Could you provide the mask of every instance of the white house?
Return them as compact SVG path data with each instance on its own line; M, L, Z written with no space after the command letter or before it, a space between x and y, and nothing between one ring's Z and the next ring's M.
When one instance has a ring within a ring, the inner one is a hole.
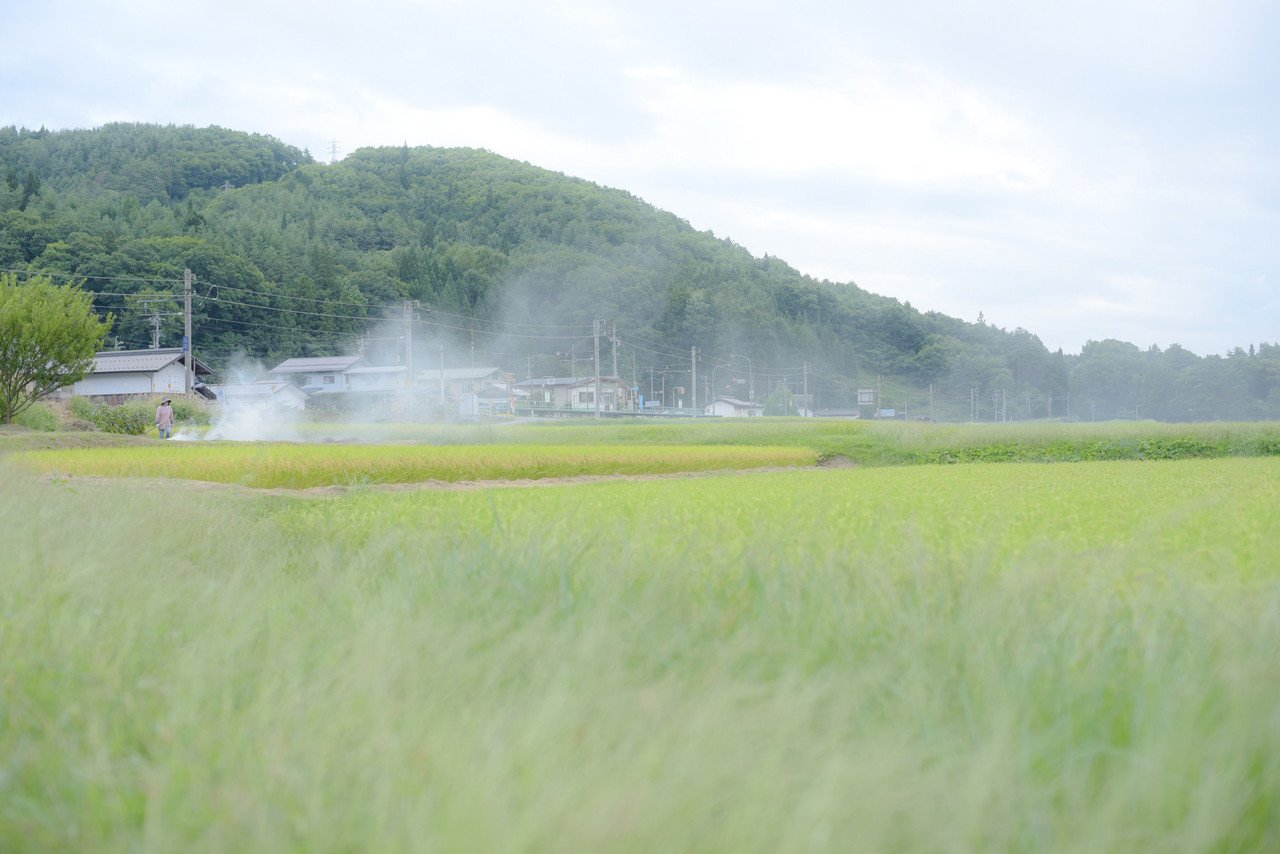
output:
M201 380L212 373L211 369L197 358L193 358L194 388L187 388L183 352L180 348L154 349L98 352L95 356L92 368L86 376L71 387L71 394L94 398L115 404L131 398L150 397L160 394L179 396L193 392L212 399L212 393Z
M415 375L415 394L421 398L436 400L441 396L442 375L444 387L444 397L449 400L461 400L463 395L475 393L487 385L498 384L505 381L505 374L499 367L477 367L475 368L462 368L430 369L419 372Z
M305 409L308 395L290 382L265 380L252 383L226 384L209 386L217 396L218 400L226 410L240 410Z
M708 416L729 417L755 417L762 416L764 409L760 403L744 401L733 397L721 396L703 408L703 413Z
M314 394L350 391L345 372L363 361L361 356L327 356L319 357L291 358L270 370L269 374L278 381L291 381L307 394Z
M521 406L526 403L536 408L583 410L595 410L596 377L542 377L519 382L515 387L529 393L528 401L522 401ZM631 389L620 377L601 376L599 380L601 397L600 408L605 411L629 409L632 405Z

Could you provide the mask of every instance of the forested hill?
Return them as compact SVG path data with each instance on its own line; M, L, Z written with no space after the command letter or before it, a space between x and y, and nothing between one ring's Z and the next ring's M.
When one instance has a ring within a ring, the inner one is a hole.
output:
M1032 333L965 322L869 293L855 285L814 281L775 258L760 259L626 193L474 150L396 147L360 150L331 166L270 137L221 129L117 124L90 131L53 132L0 129L0 268L77 277L118 320L115 331L124 347L150 344L149 313L177 309L168 299L186 266L197 274L196 351L217 367L239 352L265 360L355 350L362 334L373 357L390 363L400 357L399 328L377 329L389 306L399 318L404 299L418 301L415 359L436 361L442 343L451 364L498 364L520 376L587 374L593 319L605 320L604 364L612 370L611 338L616 324L619 372L647 387L651 368L672 386L688 384L691 347L699 347L699 394L738 388L751 376L762 399L783 385L798 393L806 361L819 408L849 404L856 388L880 387L884 405L940 417L1254 417L1280 417L1280 348L1266 345L1219 359L1103 341L1076 357L1049 352ZM178 318L162 318L163 344L177 343ZM1195 400L1182 400L1178 388L1198 388Z

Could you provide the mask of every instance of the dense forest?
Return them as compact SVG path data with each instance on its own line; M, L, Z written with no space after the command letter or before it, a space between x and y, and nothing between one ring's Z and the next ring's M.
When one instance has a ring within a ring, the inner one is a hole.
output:
M162 347L178 342L182 271L190 267L196 278L195 352L218 370L247 358L267 364L293 356L364 351L374 363L402 360L406 331L412 339L414 364L499 365L518 377L591 373L593 321L603 320L602 362L650 393L689 384L692 347L698 348L698 391L767 397L800 392L806 379L818 409L851 406L858 388L875 388L882 405L914 417L965 419L1077 418L1247 419L1280 417L1280 345L1263 343L1204 358L1175 345L1163 351L1116 341L1089 342L1078 355L1049 351L1033 333L958 320L844 283L813 280L776 258L759 258L629 194L476 150L394 147L361 150L329 165L271 137L220 129L111 123L99 129L51 132L0 127L0 269L73 281L95 293L95 308L115 315L114 343L127 349L150 346L157 325Z

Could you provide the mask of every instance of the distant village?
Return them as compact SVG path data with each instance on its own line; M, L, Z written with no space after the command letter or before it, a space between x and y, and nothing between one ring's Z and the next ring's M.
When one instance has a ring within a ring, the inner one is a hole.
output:
M497 366L424 368L410 373L406 365L371 365L359 354L290 358L267 370L264 375L230 383L208 383L215 371L196 357L189 376L181 348L142 349L97 352L91 371L68 390L70 394L113 404L160 395L194 395L219 404L225 410L321 410L364 413L384 417L476 417L509 415L552 417L666 415L694 415L693 401L676 388L672 406L645 399L640 388L617 376L529 377L520 381ZM764 415L763 404L726 395L697 405L699 416L752 417ZM858 417L858 411L821 413L828 416ZM794 414L816 415L799 404Z

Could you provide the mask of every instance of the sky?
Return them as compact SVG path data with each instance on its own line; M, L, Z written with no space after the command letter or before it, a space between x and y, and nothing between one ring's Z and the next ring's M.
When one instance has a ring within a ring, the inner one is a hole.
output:
M0 124L57 130L124 121L220 126L274 136L325 161L371 145L470 146L627 191L759 256L774 255L813 277L851 283L927 310L1034 332L1051 348L1077 353L1087 341L1117 338L1143 346L1179 344L1203 355L1280 337L1280 5L1266 0L1077 0L1073 3L999 0L793 1L544 0L538 3L473 0L367 0L357 3L9 0L0 11Z

